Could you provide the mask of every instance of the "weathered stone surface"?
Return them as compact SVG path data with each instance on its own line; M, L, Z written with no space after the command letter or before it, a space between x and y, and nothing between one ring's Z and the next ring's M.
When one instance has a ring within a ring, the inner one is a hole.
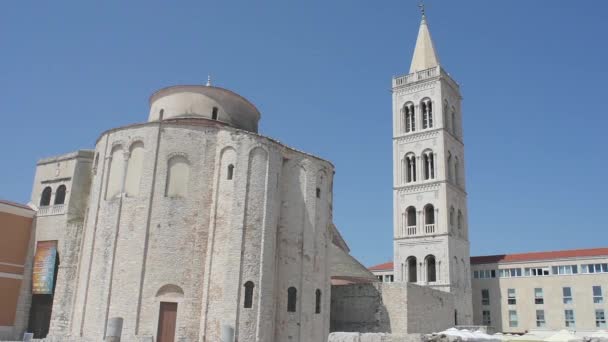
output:
M445 330L453 325L454 299L452 294L430 288L407 283L375 283L369 284L340 285L332 287L331 314L331 331L346 331L368 333L392 333L398 335L406 335L410 333L427 333Z

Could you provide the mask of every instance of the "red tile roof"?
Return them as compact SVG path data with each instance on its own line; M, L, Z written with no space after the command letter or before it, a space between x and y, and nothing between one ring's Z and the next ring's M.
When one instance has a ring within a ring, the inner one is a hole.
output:
M608 256L608 248L593 248L589 249L580 249L556 251L538 252L511 254L494 255L484 256L475 256L470 258L471 264L483 264L505 262L515 262L530 261L554 259L585 257ZM388 271L393 270L393 262L387 262L367 268L371 271Z
M393 262L387 262L385 263L369 267L368 269L371 271L389 271L393 269Z
M557 251L537 252L525 253L511 254L495 255L471 257L471 264L483 264L505 262L511 262L532 261L539 260L558 259L583 257L608 256L608 248L593 248L591 249L585 249L567 250Z
M0 199L0 203L17 207L28 210L33 211L33 209L26 205L18 203L5 200Z

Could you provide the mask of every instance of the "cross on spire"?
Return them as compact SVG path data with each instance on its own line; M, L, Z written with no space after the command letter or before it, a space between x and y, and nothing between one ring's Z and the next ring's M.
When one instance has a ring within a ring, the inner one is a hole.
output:
M422 0L420 0L418 6L420 9L422 16L423 17L425 17L425 9L424 4Z

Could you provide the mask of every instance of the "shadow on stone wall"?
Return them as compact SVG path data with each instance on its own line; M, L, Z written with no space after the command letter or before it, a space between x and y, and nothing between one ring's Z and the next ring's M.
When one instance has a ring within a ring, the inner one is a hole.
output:
M372 333L392 333L390 318L386 307L383 303L381 289L373 284L354 284L352 285L340 285L332 286L331 301L330 326L330 332L349 332Z

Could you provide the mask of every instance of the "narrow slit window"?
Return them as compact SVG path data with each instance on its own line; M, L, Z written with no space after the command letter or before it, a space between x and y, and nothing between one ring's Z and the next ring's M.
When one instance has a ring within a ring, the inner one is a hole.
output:
M315 293L315 312L316 314L320 314L321 312L321 290L319 289L317 289Z
M244 301L244 308L252 308L253 301L253 297L254 283L251 281L247 281L244 285L245 290Z
M227 170L227 180L232 180L233 178L234 170L234 166L233 164L229 164Z
M287 311L290 312L296 312L297 289L294 287L289 287L288 290L288 296Z
M218 118L218 107L213 107L212 112L212 120L217 120Z
M316 188L316 197L319 198L321 197L321 190L320 188Z

